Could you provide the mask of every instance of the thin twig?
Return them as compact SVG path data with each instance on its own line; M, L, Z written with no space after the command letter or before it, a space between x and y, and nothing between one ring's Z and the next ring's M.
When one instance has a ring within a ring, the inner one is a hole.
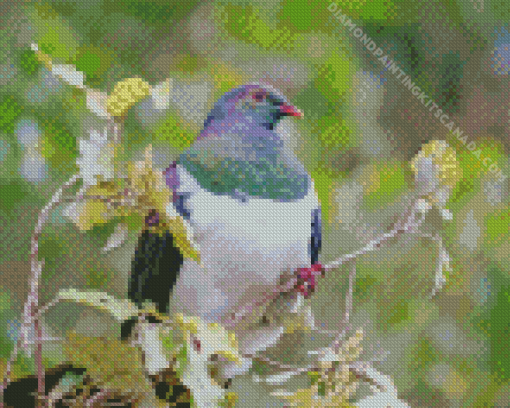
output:
M109 392L103 390L96 393L92 396L86 400L86 402L85 406L88 407L93 407L94 403L105 399L108 397L109 393Z
M61 301L63 299L59 296L56 297L49 302L43 306L39 308L38 309L34 316L34 319L40 319L49 309L53 307Z
M349 287L345 302L345 309L343 318L341 322L342 329L330 346L337 352L346 334L350 328L348 324L352 310L352 304L356 272L356 259L357 257L379 249L393 238L399 235L407 233L413 233L420 227L424 220L424 217L416 218L417 213L416 202L412 202L411 206L404 213L394 225L391 231L382 235L371 241L363 248L351 254L344 255L328 265L324 265L323 269L327 271L335 269L348 262L351 262L351 267L349 273ZM227 325L234 325L245 316L246 312L251 310L255 307L261 306L267 302L274 299L282 293L286 293L292 290L296 284L299 277L293 276L285 285L281 285L274 289L272 294L266 297L265 303L259 302L245 306L234 317ZM283 364L265 357L247 354L243 354L243 357L252 358L256 358L278 369L286 371L292 371L297 375L310 369L310 367L304 368L298 368L288 365Z
M411 208L405 212L403 217L395 224L393 230L387 233L383 234L377 238L371 241L363 248L353 253L345 255L326 265L323 265L323 270L327 272L336 269L342 265L357 258L357 257L379 249L393 238L399 235L412 232L418 228L423 222L423 217L417 220L416 215L415 201ZM255 308L263 306L274 300L283 293L290 292L294 290L298 280L298 276L294 276L284 285L280 285L272 289L271 293L265 296L264 301L258 301L245 305L231 317L222 323L227 327L233 327Z
M351 254L347 254L324 266L325 271L329 271L337 268L345 263L355 259L360 256L381 248L383 244L387 244L392 238L405 233L409 233L419 227L423 221L423 219L416 220L416 211L413 205L411 209L410 213L405 222L397 222L394 227L390 232L386 233L371 241L363 248Z
M347 331L347 327L349 323L350 319L350 315L352 310L353 300L354 287L356 276L356 260L352 260L349 271L349 281L348 292L346 296L345 302L345 306L344 315L341 324L342 331L338 334L333 343L331 348L334 348L335 352L338 352L342 341Z
M433 298L441 288L444 283L443 268L444 264L448 262L448 253L445 248L442 239L439 234L434 234L422 233L417 236L423 238L427 238L437 243L438 247L438 257L436 262L435 281L435 286L429 298Z
M31 238L31 264L30 291L24 304L22 330L19 333L19 339L13 350L9 359L6 373L0 389L0 400L3 408L3 395L8 384L12 369L11 368L21 347L27 347L28 332L33 323L35 328L36 344L35 357L37 366L38 376L38 385L39 401L44 394L44 370L42 366L42 346L41 342L42 336L42 330L39 324L38 319L34 319L38 307L39 297L39 283L44 264L43 260L39 261L38 257L39 249L39 237L52 209L61 202L63 192L77 183L80 175L74 175L55 193L47 205L43 208L39 214L37 223Z
M341 343L349 329L348 325L350 318L350 314L352 310L354 287L356 275L356 262L354 259L351 263L349 273L349 281L348 292L346 296L344 315L341 322L342 331L338 333L334 340L328 348L334 349L334 353L338 353ZM292 376L308 372L309 370L318 370L314 365L310 365L307 367L295 367L290 365L282 364L269 358L261 356L248 354L242 354L243 357L247 358L256 359L265 363L279 370L286 371Z
M30 293L24 308L24 322L26 331L31 326L33 314L38 306L38 296L39 282L43 266L43 261L38 261L38 256L39 244L38 240L43 227L47 220L50 212L55 206L61 202L61 198L64 191L75 184L79 178L79 175L74 175L56 192L50 201L39 214L37 225L32 235L31 242L31 271L32 273L30 281Z
M303 373L305 373L313 369L315 369L315 365L310 365L307 367L297 367L290 365L281 363L264 356L249 354L241 354L243 357L248 358L255 359L265 363L279 370L293 372L295 373L292 375L297 375Z
M107 132L112 134L112 141L116 144L120 143L121 142L122 130L122 122L117 120L116 121L113 117L108 119Z
M35 360L35 364L37 368L38 387L38 406L41 405L45 406L46 404L43 399L45 395L45 376L44 369L42 361L42 348L41 337L42 335L40 326L40 322L37 318L34 322L34 327L36 335L36 343Z
M358 377L362 377L366 381L377 387L382 393L387 391L386 385L382 384L375 379L371 374L370 376L370 371L375 370L369 362L363 362L357 361L349 363L349 369Z

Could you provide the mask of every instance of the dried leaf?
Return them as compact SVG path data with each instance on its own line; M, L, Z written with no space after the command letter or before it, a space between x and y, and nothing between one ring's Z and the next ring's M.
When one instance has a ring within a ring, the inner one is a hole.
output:
M148 393L153 393L152 387L144 373L141 354L137 348L115 339L107 339L99 337L90 337L80 336L71 331L63 345L64 353L68 361L76 367L85 368L88 376L99 386L112 391L117 391L126 394L131 394L141 397Z
M311 388L301 389L294 393L284 392L276 392L271 394L288 401L292 406L301 407L348 407L353 406L347 403L354 393L358 385L358 381L355 375L349 371L349 363L357 358L361 351L360 343L363 336L362 330L359 329L356 334L345 341L337 351L332 347L325 348L322 353L319 363L318 371L313 371L309 372L311 383Z
M108 96L107 105L107 112L113 116L122 116L136 103L140 100L149 95L150 85L140 78L128 78L119 82L115 85L111 95Z
M52 73L58 76L63 80L69 84L78 88L83 89L84 87L85 74L81 71L77 71L75 66L67 64L61 65L62 64L56 65L54 64L52 67Z
M233 395L227 395L222 385L222 381L217 379L215 375L218 371L216 364L220 363L224 360L241 364L245 359L239 354L237 342L234 335L218 324L209 324L196 317L186 317L181 314L174 314L172 324L178 326L161 339L165 348L171 355L171 359L180 366L174 368L179 375L183 384L190 390L198 406L217 406L223 404L230 407L236 402ZM183 345L176 344L184 341Z
M107 293L94 291L88 292L79 291L75 289L68 289L59 291L58 298L65 301L73 301L77 303L82 303L100 310L109 312L114 318L122 322L132 317L137 315L139 311L138 307L128 300L122 299L117 299Z
M101 224L105 224L111 217L108 211L108 207L106 203L100 200L87 200L84 204L81 212L78 212L77 223L78 228L83 231L87 231L92 229L96 225Z

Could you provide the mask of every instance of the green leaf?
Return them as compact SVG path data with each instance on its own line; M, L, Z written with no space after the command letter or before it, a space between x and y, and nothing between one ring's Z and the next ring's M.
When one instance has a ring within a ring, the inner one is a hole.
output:
M489 362L492 371L500 382L507 382L510 378L510 315L508 312L510 309L510 285L502 285L496 296L496 301L495 305L490 312L490 315L487 327L487 331L489 335L490 351L490 358Z
M319 381L320 377L320 374L316 371L310 371L312 372L307 372L308 377L309 375L310 382L312 386Z
M354 292L354 296L360 300L367 300L373 293L374 286L379 280L369 275L365 276L356 278L356 282Z
M40 64L36 57L34 52L32 50L28 49L21 54L19 63L22 70L24 72L29 76L34 76L38 72Z
M128 393L134 392L141 395L145 393L152 393L153 389L144 373L141 352L135 347L130 346L123 341L111 339L107 339L100 337L90 337L80 336L75 333L70 332L67 337L64 347L64 352L68 361L72 362L75 367L85 368L93 381L110 389L124 391Z
M334 115L332 116L327 116L320 118L313 129L313 133L318 133L318 138L324 148L330 149L334 148L344 150L352 145L351 138L353 137L353 133L347 124L343 120L341 116Z
M474 183L472 179L462 178L457 184L452 192L450 200L450 203L455 203L466 197L467 194L473 192L474 190Z
M178 378L182 378L184 374L184 370L186 369L188 363L187 352L187 344L184 342L180 348L179 352L177 353L175 357L176 361L175 370L177 374Z
M291 49L294 37L290 30L284 26L277 29L273 29L263 20L259 14L259 10L254 8L250 5L246 6L236 5L229 5L223 8L223 23L226 30L232 37L250 44L256 44L267 50L274 48L279 49Z
M88 269L86 276L87 286L92 289L99 289L104 287L108 282L108 276L107 272L101 269L92 267Z
M393 1L389 0L371 0L363 2L365 3L360 6L360 17L364 20L381 20L383 25L387 21L393 19L397 14L397 8Z
M9 336L9 332L17 330L13 326L13 322L17 322L15 314L11 308L11 301L10 296L5 287L0 286L0 357L3 358L8 358L14 346L14 339Z
M326 383L321 381L318 384L318 395L322 397L325 397L326 395Z
M443 110L447 110L449 112L454 113L458 110L461 94L460 84L463 76L463 68L467 61L461 59L459 53L451 51L447 54L442 54L442 61L439 67L439 75L438 73L439 82L436 93L434 96L435 101L441 106Z
M322 117L330 117L332 112L337 112L342 106L342 101L331 102L312 82L307 87L301 90L300 93L293 98L294 104L304 111L307 118Z
M19 104L18 104L13 96L6 96L1 99L0 106L0 131L7 133L11 133L14 132L14 126L18 118L25 108Z
M169 331L171 332L167 335L163 335L159 336L161 337L162 346L167 350L167 352L171 354L176 346L174 343L173 332L174 331Z
M137 306L128 300L124 299L118 299L104 292L90 291L79 291L75 289L67 289L59 291L57 297L65 301L69 301L82 304L93 307L98 310L104 311L109 313L116 319L121 322L125 321L132 317L137 315L139 310Z
M223 8L223 24L229 34L233 37L239 40L243 40L248 42L252 42L251 33L253 25L258 20L257 11L252 5L244 6L231 4Z
M508 158L505 152L504 147L502 142L491 138L475 139L477 153L480 149L479 155L467 149L465 145L450 132L449 134L448 143L456 149L458 162L462 170L463 179L469 182L476 183L476 179L480 179L481 175L485 175L489 173L489 166L484 166L483 163L485 159L489 165L496 164L499 168L503 168Z
M506 400L506 395L508 395L508 388L504 389L505 387L503 382L503 386L500 380L496 378L492 378L488 385L484 386L482 390L477 393L474 399L474 403L468 405L470 406L477 407L490 407L497 406L495 403L499 390L503 389L505 396L502 397Z
M103 82L103 76L113 64L114 59L110 51L89 44L78 47L75 56L71 59L70 64L74 65L77 71L85 73L86 83L93 87L99 87Z
M3 334L1 335L0 336L0 358L5 358L5 359L9 358L10 355L14 347L14 342L9 338L5 335ZM0 330L4 331L7 327L3 324L0 326Z
M503 243L507 241L510 234L510 209L506 209L492 214L486 217L486 242L491 245L498 245Z
M14 363L12 369L11 379L17 379L29 376L35 374L35 364L34 355L28 357L22 353L19 353L17 358Z
M160 332L160 339L163 347L166 351L169 361L172 361L179 352L181 347L185 344L185 330L177 324L178 325L163 326Z
M405 300L401 299L396 302L389 309L384 311L384 315L383 324L384 326L383 330L387 330L394 325L405 321L409 319L409 303Z
M488 10L489 15L492 15L495 21L501 21L506 23L507 28L510 21L510 7L509 3L504 0L494 0L489 2L486 6ZM475 13L480 14L481 13Z
M176 58L177 61L175 66L175 70L186 73L194 73L205 67L206 63L203 59L197 55L191 54L182 54L181 56Z
M138 214L134 213L122 218L122 222L126 223L128 227L129 231L140 231L143 226L145 225L145 221L144 217Z
M200 2L197 0L192 0L185 2L174 0L147 0L143 1L137 0L125 0L121 1L115 0L106 0L103 7L113 12L120 12L143 19L147 24L162 25L169 28L181 19L186 17L196 6Z
M70 0L54 0L53 2L52 0L51 8L57 13L64 17L69 17L73 15L76 11L77 10L77 6L76 1Z

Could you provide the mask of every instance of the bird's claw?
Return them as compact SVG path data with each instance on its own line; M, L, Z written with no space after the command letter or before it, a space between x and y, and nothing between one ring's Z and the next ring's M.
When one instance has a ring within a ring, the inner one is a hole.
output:
M317 263L308 268L298 268L298 282L296 286L297 291L304 294L305 298L309 298L314 291L317 283L317 278L324 275L325 271L320 263Z

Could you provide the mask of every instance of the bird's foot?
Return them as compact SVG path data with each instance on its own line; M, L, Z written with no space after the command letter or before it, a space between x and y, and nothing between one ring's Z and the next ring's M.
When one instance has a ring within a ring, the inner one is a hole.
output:
M305 298L309 298L314 291L316 286L318 277L324 276L325 271L321 263L317 263L308 268L298 268L298 283L295 290L304 294Z

